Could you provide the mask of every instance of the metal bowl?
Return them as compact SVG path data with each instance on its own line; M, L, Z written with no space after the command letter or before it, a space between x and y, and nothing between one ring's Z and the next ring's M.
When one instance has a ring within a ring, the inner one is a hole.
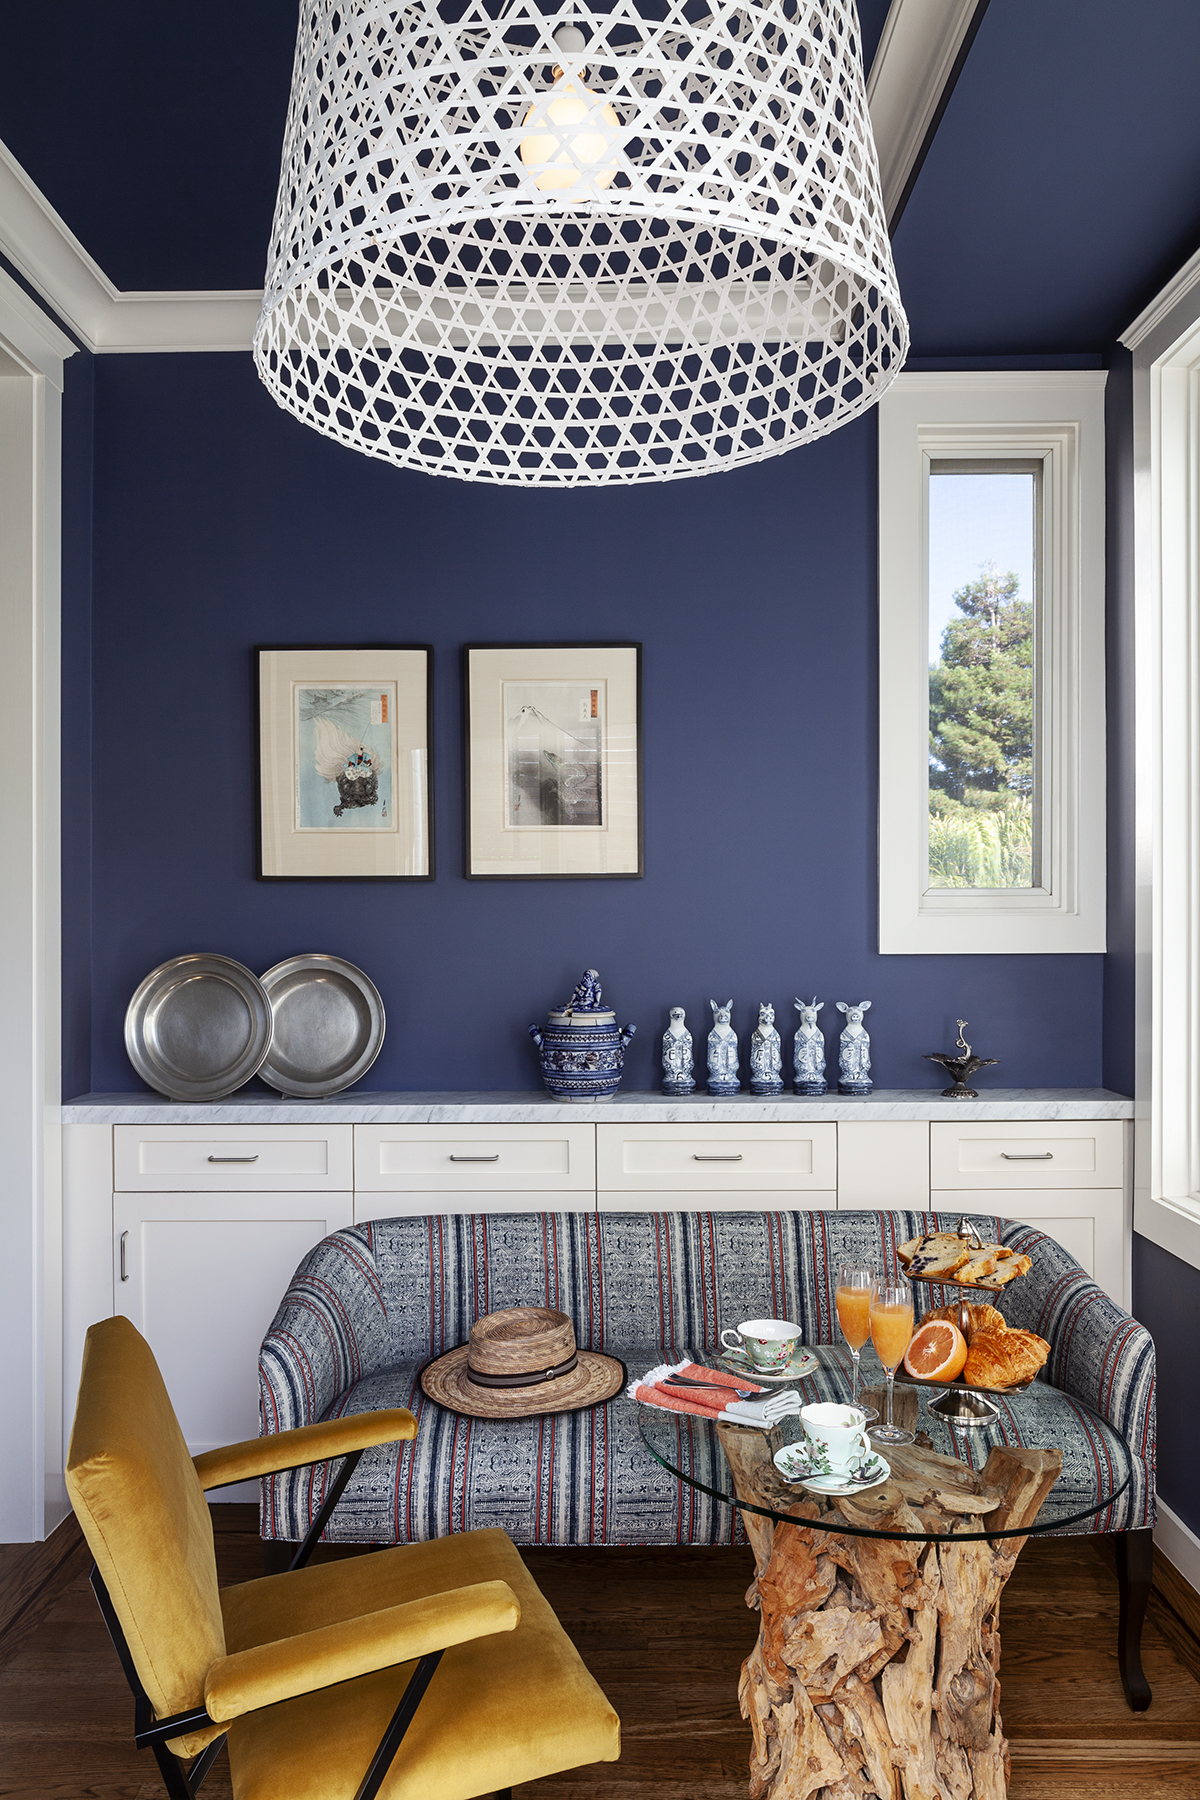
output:
M125 1044L132 1065L146 1084L170 1098L186 1101L215 1100L231 1095L258 1071L272 1046L272 1012L265 990L252 971L227 956L196 953L173 958L151 971L136 989L125 1015Z
M262 1079L282 1094L296 1098L322 1098L340 1092L362 1078L378 1056L384 1040L386 1021L382 999L370 978L349 962L331 955L315 953L288 958L267 971L262 978L275 1021L270 1053L258 1071Z

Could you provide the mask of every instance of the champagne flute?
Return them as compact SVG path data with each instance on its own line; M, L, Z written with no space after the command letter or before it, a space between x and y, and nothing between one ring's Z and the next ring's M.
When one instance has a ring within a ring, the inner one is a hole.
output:
M872 1287L877 1277L874 1268L866 1264L846 1264L837 1269L836 1306L839 1326L851 1352L853 1363L851 1404L862 1411L867 1422L879 1416L876 1408L861 1401L859 1391L861 1349L871 1335L870 1315Z
M884 1444L903 1444L913 1442L913 1434L894 1425L893 1400L895 1371L905 1354L913 1334L914 1318L912 1290L908 1282L900 1279L890 1281L880 1278L872 1285L870 1305L870 1334L877 1354L886 1371L887 1383L886 1424L872 1426L868 1434L874 1441Z

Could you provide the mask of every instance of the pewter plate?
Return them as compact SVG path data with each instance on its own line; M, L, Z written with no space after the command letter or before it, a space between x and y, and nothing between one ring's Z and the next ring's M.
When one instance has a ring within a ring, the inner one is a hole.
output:
M270 969L261 977L273 1012L274 1030L269 1054L258 1072L264 1081L287 1097L322 1098L341 1092L366 1074L382 1048L386 1025L383 1002L375 986L360 969L338 957L316 953L289 958Z
M137 988L128 1006L125 1022L125 1047L136 1072L155 1090L177 1100L216 1100L232 1094L258 1071L270 1049L272 1034L271 1006L262 984L250 970L233 959L214 954L191 954L171 959L152 971Z

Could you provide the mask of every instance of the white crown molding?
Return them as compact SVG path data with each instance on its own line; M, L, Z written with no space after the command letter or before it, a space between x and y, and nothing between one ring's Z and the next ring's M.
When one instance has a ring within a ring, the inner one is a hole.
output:
M886 216L891 223L937 111L961 48L973 22L980 0L892 0L867 82L867 100L875 136Z
M1017 391L1041 392L1050 389L1085 390L1105 387L1108 376L1105 369L1005 369L1001 370L981 370L902 371L895 379L889 392L921 392L949 394L978 393L983 395Z
M95 353L248 352L261 305L262 290L131 292L118 290L6 147L0 141L0 252L59 316L87 349ZM892 0L867 86L887 214L890 219L923 144L980 0Z
M1200 282L1200 252L1198 250L1143 310L1120 337L1118 342L1131 351L1136 350Z
M0 251L90 351L102 353L213 351L248 351L261 303L261 291L120 292L108 278L4 145L0 142Z
M0 269L0 332L9 348L60 391L63 387L63 362L76 353L78 346L28 295L6 271Z

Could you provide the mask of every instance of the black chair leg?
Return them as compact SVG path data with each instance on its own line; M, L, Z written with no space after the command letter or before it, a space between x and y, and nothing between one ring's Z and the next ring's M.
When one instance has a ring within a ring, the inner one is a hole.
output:
M1129 1707L1136 1712L1147 1710L1151 1701L1151 1691L1141 1666L1141 1635L1152 1582L1153 1566L1153 1528L1146 1527L1113 1534L1119 1593L1118 1657L1122 1682Z

